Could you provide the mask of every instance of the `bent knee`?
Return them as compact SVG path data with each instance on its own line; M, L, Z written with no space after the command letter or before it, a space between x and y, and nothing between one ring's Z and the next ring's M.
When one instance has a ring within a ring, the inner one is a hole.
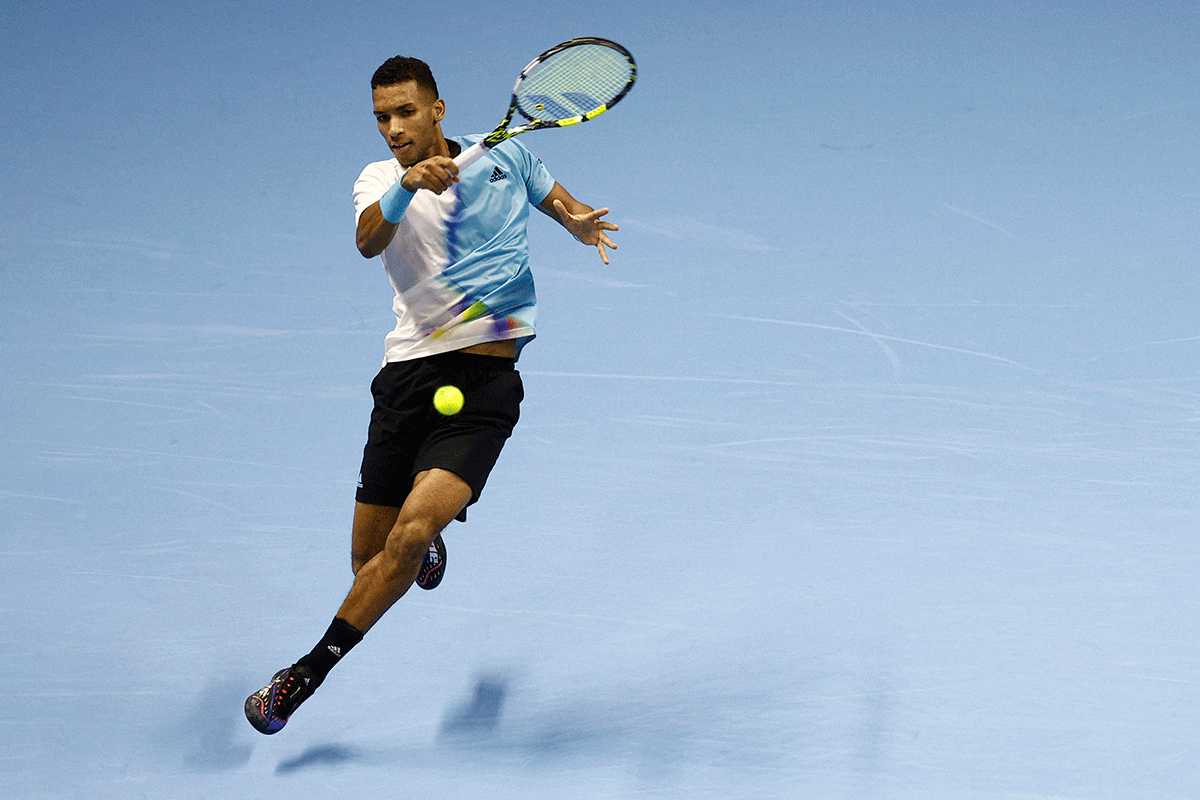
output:
M401 564L409 564L423 560L425 555L438 532L419 522L414 522L398 524L389 536L384 549L385 553L393 560Z

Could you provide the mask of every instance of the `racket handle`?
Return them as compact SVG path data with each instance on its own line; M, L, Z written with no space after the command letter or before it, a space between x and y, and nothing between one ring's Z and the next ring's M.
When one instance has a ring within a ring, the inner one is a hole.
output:
M485 147L481 141L474 144L461 152L454 160L460 171L472 164L484 155L490 148Z

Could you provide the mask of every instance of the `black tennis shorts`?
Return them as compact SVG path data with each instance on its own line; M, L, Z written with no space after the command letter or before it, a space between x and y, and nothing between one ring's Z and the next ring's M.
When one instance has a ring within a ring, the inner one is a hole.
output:
M414 475L436 467L450 471L462 478L473 490L469 505L477 501L502 448L519 419L519 405L523 398L523 383L512 359L482 355L453 352L407 361L386 363L371 385L374 402L355 499L366 504L402 507L411 489ZM433 407L434 391L446 384L458 387L465 396L461 412L447 417ZM466 521L466 509L457 518Z

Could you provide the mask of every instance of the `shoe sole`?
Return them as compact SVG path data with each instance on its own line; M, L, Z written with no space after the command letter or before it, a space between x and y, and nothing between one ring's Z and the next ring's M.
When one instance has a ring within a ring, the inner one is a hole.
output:
M281 730L286 723L286 720L278 724L278 727L273 727L266 719L263 700L255 693L247 698L245 705L245 714L247 719L256 730L265 735L271 735Z
M431 590L437 587L440 583L444 574L446 562L446 549L440 532L433 541L431 548L436 552L438 561L436 565L431 565L430 553L427 552L416 580L417 585L424 590Z

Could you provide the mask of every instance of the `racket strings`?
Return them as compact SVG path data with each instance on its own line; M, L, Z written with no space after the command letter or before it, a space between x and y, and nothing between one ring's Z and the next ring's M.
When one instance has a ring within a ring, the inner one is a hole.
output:
M589 44L570 47L558 52L533 68L523 79L517 89L516 94L519 111L528 119L549 122L565 120L585 115L609 104L626 90L634 76L634 69L628 58L621 53L607 46Z

